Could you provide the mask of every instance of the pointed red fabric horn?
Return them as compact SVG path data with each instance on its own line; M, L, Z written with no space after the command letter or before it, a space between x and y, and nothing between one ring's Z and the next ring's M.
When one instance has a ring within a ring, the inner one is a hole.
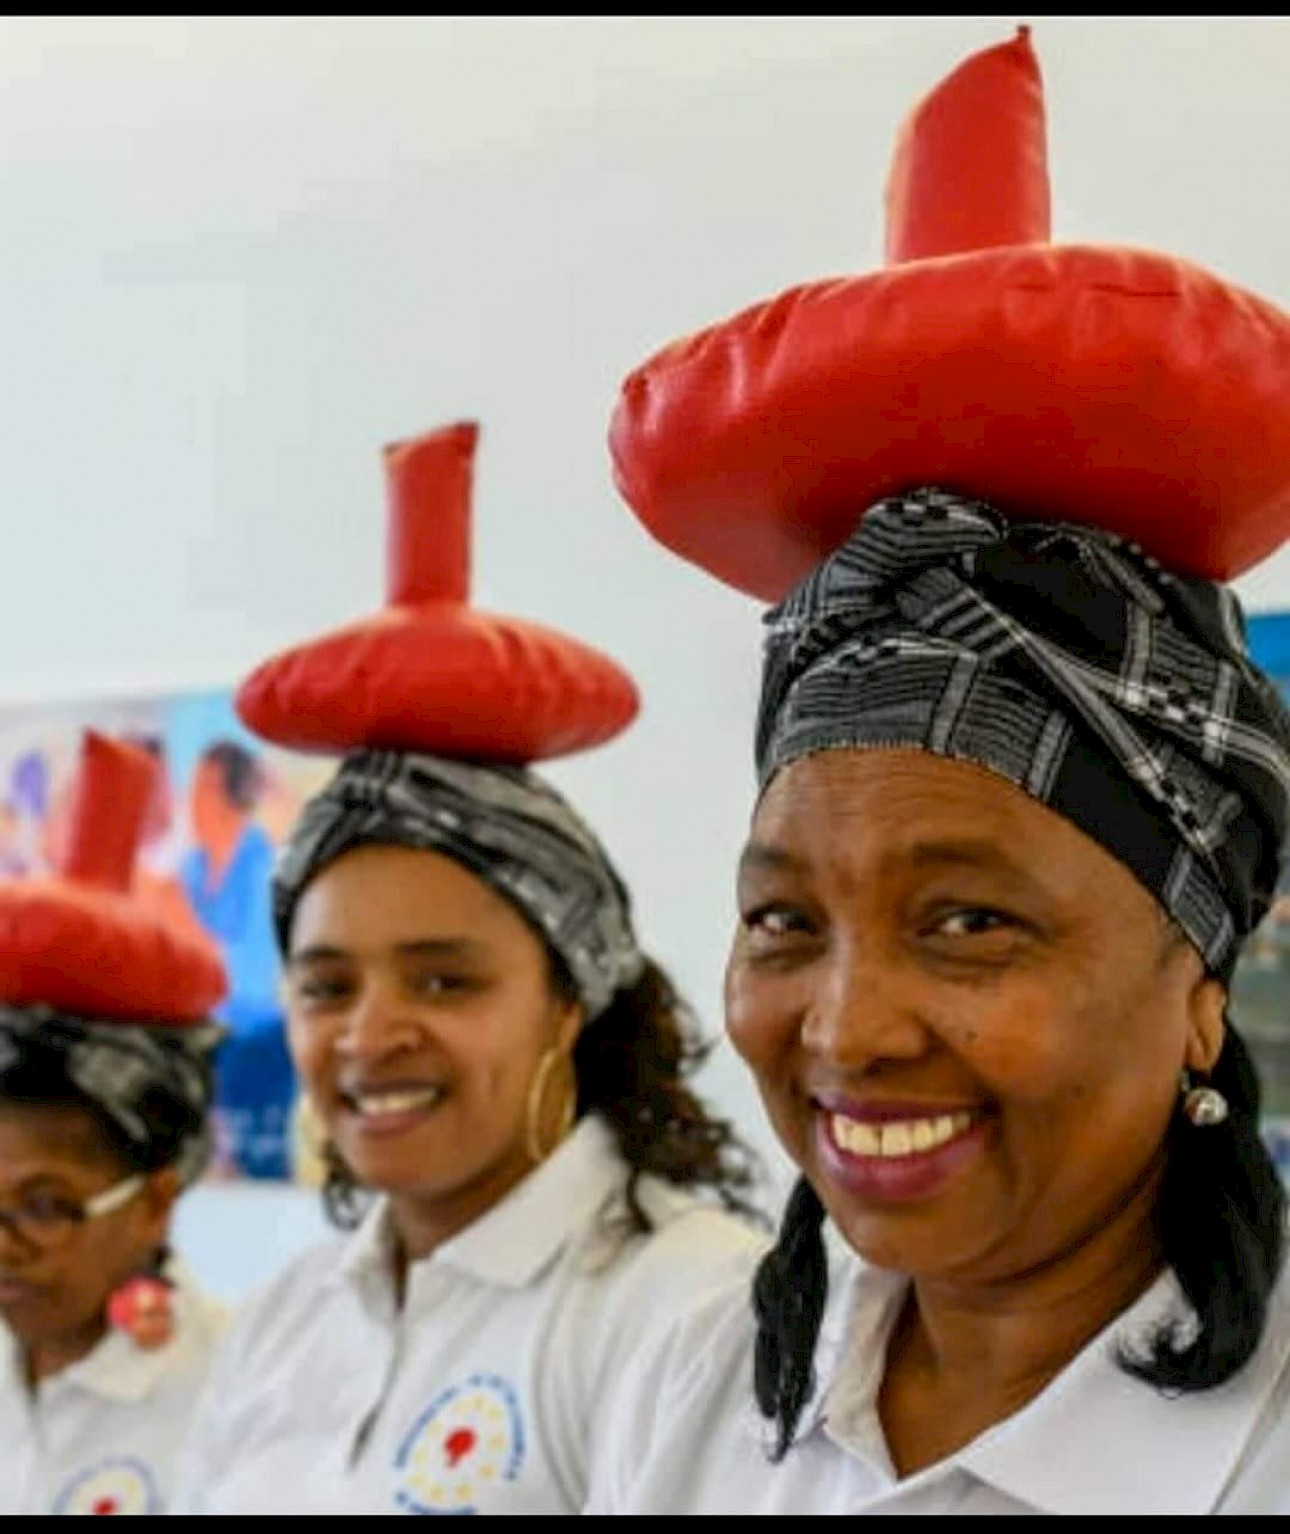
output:
M1029 41L1029 28L1022 27L1014 40L976 55L953 72L912 112L899 133L886 192L887 217L886 262L891 265L995 247L1048 241L1050 232L1050 205L1043 91L1038 62Z
M483 613L468 606L471 475L478 431L474 423L458 423L384 450L389 493L387 605L384 611L270 658L244 681L236 696L237 711L248 728L267 740L301 751L341 752L360 747L426 752L472 760L521 764L578 751L606 742L630 723L638 708L638 694L629 676L607 656L559 632L517 619Z
M161 766L142 748L111 740L95 731L86 731L69 817L70 822L62 872L68 881L123 892L129 890L146 815Z
M194 1023L206 1019L228 991L225 973L215 945L171 926L128 894L148 806L160 768L147 751L93 732L86 732L74 788L68 841L61 874L53 878L0 880L0 1004L15 1006L47 1005L91 1020L172 1024Z
M1290 532L1290 318L1272 305L1179 258L1124 247L1050 245L1042 85L1026 28L1014 40L970 57L917 107L899 133L887 194L887 267L878 273L802 286L662 350L625 380L609 432L616 486L648 530L664 545L755 597L776 601L847 537L866 508L883 497L928 484L987 500L1009 516L1093 524L1128 537L1180 574L1232 579L1275 549Z
M413 605L436 601L465 603L469 596L472 475L478 428L475 423L461 423L408 442L386 446L384 453L388 492L387 588L389 605Z

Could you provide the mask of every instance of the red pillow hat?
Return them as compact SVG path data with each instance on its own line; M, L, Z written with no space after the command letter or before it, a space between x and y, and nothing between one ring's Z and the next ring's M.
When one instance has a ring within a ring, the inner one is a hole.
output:
M245 725L261 737L300 751L341 752L362 748L423 753L500 765L523 765L597 746L623 731L638 711L638 693L629 676L607 656L561 633L523 620L480 612L468 603L472 467L479 428L474 423L460 423L384 449L389 498L387 602L382 611L277 655L258 667L239 688L235 705Z
M339 753L344 757L330 783L308 801L279 854L272 883L275 928L282 951L288 953L294 910L308 884L337 857L362 844L403 845L452 857L520 910L565 965L591 1019L640 976L644 962L634 939L626 888L589 827L530 764L600 745L624 730L638 712L638 694L629 676L607 656L559 632L518 619L479 612L469 605L470 489L478 428L459 423L384 450L389 492L387 604L379 613L273 657L246 678L234 700L241 719L256 735L293 749Z
M0 881L0 1006L23 1008L42 1006L102 1022L203 1025L227 992L227 979L217 949L201 937L183 932L141 904L130 892L138 849L160 766L146 750L87 731L83 744L63 865L56 877Z
M656 539L736 588L776 602L848 537L867 506L917 487L933 486L988 502L1006 515L1095 525L1127 538L1179 574L1231 580L1279 546L1290 517L1290 319L1275 306L1177 257L1126 247L1051 244L1042 83L1026 27L1012 41L969 57L915 109L899 135L887 190L886 268L877 273L804 285L664 349L627 378L610 429L615 482Z

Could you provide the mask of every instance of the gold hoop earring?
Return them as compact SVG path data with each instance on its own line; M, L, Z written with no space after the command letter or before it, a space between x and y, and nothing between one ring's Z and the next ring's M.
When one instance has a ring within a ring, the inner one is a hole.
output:
M320 1116L311 1098L305 1092L301 1092L292 1113L289 1132L290 1152L293 1180L303 1186L317 1189L322 1186L328 1173L328 1138Z
M556 1135L551 1144L544 1149L540 1141L540 1119L542 1104L552 1072L561 1062L563 1055L557 1046L551 1046L541 1058L530 1085L526 1106L526 1148L532 1162L539 1164L550 1156L567 1135L574 1121L576 1108L575 1093L572 1089L566 1094Z

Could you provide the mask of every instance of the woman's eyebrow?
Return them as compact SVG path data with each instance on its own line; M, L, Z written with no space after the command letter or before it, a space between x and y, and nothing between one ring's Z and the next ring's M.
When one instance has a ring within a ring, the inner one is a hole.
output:
M313 944L291 953L285 961L288 967L313 963L344 960L350 956L345 949L326 944Z
M483 951L484 947L478 940L464 936L427 938L409 940L395 944L393 951L398 957L411 958L461 957L477 954Z
M1038 896L1052 893L1034 873L1033 868L1017 860L995 840L976 838L943 838L915 843L898 853L898 860L920 870L951 869L955 868L1005 876L1011 883Z
M63 1175L51 1172L35 1172L19 1178L8 1191L10 1197L45 1191L75 1197L76 1195L71 1185Z
M1039 894L1045 893L1043 884L1024 863L1017 861L994 839L951 836L912 842L890 852L885 860L893 867L913 868L917 871L958 868L1005 876L1019 886ZM737 871L739 879L759 875L801 873L807 866L807 861L775 843L753 841L746 845L740 857Z
M386 950L399 958L461 957L479 953L484 947L478 940L466 935L455 935L407 939L394 943ZM313 963L338 962L352 960L362 956L354 951L329 943L309 944L292 954L287 961L288 966L306 966Z
M759 842L748 842L739 858L738 871L739 876L761 872L789 872L803 868L803 860L775 844Z
M949 839L917 842L901 850L899 856L916 864L942 864L1003 869L1025 873L1024 868L1018 864L995 841L976 838L970 839Z
M891 851L891 857L902 861L994 867L1002 867L1010 871L1025 872L995 840L951 837L915 842ZM777 871L802 868L804 859L777 844L753 841L746 844L739 861L740 869Z

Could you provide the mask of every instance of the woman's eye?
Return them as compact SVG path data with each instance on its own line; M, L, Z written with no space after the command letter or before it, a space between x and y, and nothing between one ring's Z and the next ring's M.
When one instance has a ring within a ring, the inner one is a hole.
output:
M964 908L952 911L937 919L932 930L937 934L954 938L978 936L1004 929L1017 927L1017 921L1003 912L987 908Z
M809 919L801 912L785 905L770 904L747 911L741 919L745 928L752 934L773 940L806 934L813 930Z
M49 1224L62 1222L76 1217L79 1206L77 1200L50 1194L32 1194L23 1200L18 1209L20 1216L36 1224Z
M294 997L304 1003L318 1005L335 1004L344 1000L348 997L352 989L348 982L338 978L312 975L297 978L291 989Z
M416 976L412 980L411 990L421 995L439 998L460 995L472 989L474 984L472 980L466 977L438 972L432 972Z

